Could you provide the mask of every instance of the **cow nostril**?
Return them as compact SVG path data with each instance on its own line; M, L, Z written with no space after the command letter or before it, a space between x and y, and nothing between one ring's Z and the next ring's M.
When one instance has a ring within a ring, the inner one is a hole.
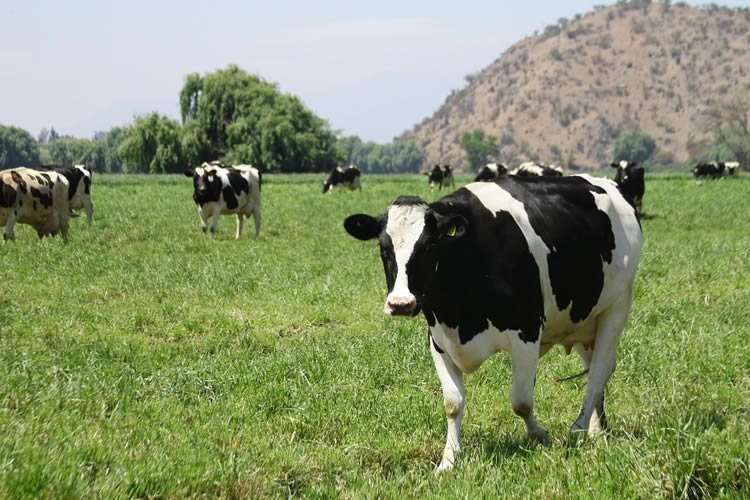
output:
M395 297L395 298L388 300L386 304L386 312L391 315L407 315L411 314L414 310L416 306L416 298L399 297Z

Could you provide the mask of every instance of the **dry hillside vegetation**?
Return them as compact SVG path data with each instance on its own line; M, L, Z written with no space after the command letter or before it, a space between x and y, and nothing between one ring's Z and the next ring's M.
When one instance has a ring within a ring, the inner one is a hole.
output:
M511 47L489 66L477 74L467 76L467 87L454 91L434 114L403 135L400 139L413 139L425 153L426 164L448 162L461 169L466 166L465 154L459 145L463 132L479 129L498 138L501 153L498 160L512 164L525 160L536 160L560 164L571 170L604 168L611 160L612 146L619 133L638 127L655 138L659 149L655 159L657 165L684 161L707 146L713 134L703 118L706 112L750 90L750 11L711 6L705 8L643 2L621 3L547 27L542 34L526 38Z

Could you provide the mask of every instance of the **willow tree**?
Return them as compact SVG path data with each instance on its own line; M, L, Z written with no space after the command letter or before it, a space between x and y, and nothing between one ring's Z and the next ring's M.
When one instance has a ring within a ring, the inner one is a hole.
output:
M226 163L249 163L264 171L287 172L303 172L329 170L343 159L343 154L333 133L326 122L309 111L296 96L280 92L277 87L256 75L249 74L233 64L226 69L203 75L189 74L180 93L180 106L183 125L182 150L188 163L195 164L222 158Z

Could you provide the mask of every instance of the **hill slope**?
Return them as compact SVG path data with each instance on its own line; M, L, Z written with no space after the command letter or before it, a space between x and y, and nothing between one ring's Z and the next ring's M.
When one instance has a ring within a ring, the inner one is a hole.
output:
M480 129L498 138L501 148L500 160L512 164L529 159L561 164L572 170L602 168L611 161L612 145L619 133L637 127L654 137L661 152L657 160L666 163L686 160L692 152L704 147L711 134L707 133L702 116L705 111L750 89L750 11L715 7L705 8L631 1L600 9L570 22L547 27L542 34L526 38L510 48L485 69L467 79L467 86L452 93L433 115L402 135L399 139L413 139L426 155L426 164L449 162L460 169L466 167L465 155L459 144L463 132Z

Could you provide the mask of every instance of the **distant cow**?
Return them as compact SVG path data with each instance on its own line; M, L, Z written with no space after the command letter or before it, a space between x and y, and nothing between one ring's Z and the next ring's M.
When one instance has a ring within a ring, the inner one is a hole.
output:
M524 162L515 169L510 172L510 175L519 176L538 176L555 177L564 175L562 167L556 166L549 166L542 164L531 162Z
M220 214L236 214L236 239L240 238L243 221L242 217L254 216L255 236L259 236L261 221L261 174L258 169L248 165L239 165L226 167L204 162L200 167L185 170L184 175L193 178L194 193L193 198L197 206L202 228L205 235L207 228L207 218L212 217L210 231L213 239Z
M708 163L698 163L693 169L693 174L699 184L702 178L706 178L715 179L720 178L725 168L724 164L721 164L717 162L712 162Z
M338 166L331 171L328 177L323 183L322 193L328 192L331 187L338 186L340 192L343 186L353 191L357 189L361 192L362 191L360 179L361 175L361 171L356 167L351 165L347 167Z
M439 190L450 185L455 188L452 166L446 164L447 165L436 165L427 174L431 192L433 190L435 185L437 185Z
M617 168L617 172L614 179L623 195L631 204L640 216L642 213L642 201L645 190L644 175L644 168L637 166L637 163L633 163L626 161L621 161L618 163L611 163L612 167Z
M723 163L725 167L723 174L725 176L735 176L739 170L739 166L740 166L739 162L735 161L731 161L733 162L725 162Z
M533 411L533 393L538 359L556 344L578 352L588 373L585 402L570 431L597 434L605 423L603 390L615 367L617 344L631 309L633 285L642 247L642 232L634 210L611 180L584 175L558 178L503 176L493 182L472 183L430 204L417 197L399 197L378 217L362 214L352 215L343 222L347 233L361 240L378 239L385 271L388 293L384 306L385 314L414 316L422 310L429 326L430 348L442 389L448 424L447 440L438 471L452 467L461 447L460 431L465 401L463 374L475 371L486 359L499 350L510 351L512 367L510 400L513 411L525 420L528 437L543 441L547 432L538 424Z
M19 223L31 225L37 232L39 238L49 235L55 235L60 231L63 241L67 242L68 223L71 215L68 200L69 184L65 176L54 171L39 171L23 167L0 171L0 226L5 226L3 237L5 241L15 239L14 224Z
M503 175L507 174L507 166L497 163L488 163L482 167L474 178L474 182L487 181L493 180Z
M92 225L93 205L91 199L91 186L92 174L91 170L82 165L76 165L72 167L48 166L34 167L35 170L44 171L54 171L62 175L68 180L69 186L68 198L69 202L69 208L72 210L79 210L84 209L86 213L88 226Z

